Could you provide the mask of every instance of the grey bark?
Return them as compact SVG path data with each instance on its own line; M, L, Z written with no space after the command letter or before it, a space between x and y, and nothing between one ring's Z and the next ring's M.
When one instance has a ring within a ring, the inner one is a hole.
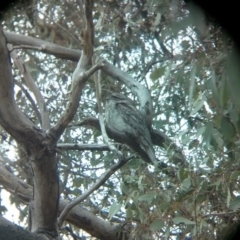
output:
M6 31L4 31L4 35L6 36L7 42L16 45L20 45L21 48L32 49L49 54L51 54L57 57L58 58L66 59L74 61L78 61L81 55L81 51L76 49L71 49L55 44L51 43L47 41L27 36Z
M52 235L57 236L57 213L59 196L58 195L58 183L57 162L55 148L55 141L41 130L34 126L32 122L20 111L14 99L14 92L13 87L14 87L9 54L6 44L6 40L1 29L0 30L0 100L0 124L21 146L27 154L33 169L34 175L34 183L33 206L31 221L31 231L51 232Z
M10 222L1 216L0 217L0 238L6 240L12 240L16 239L27 240L46 240L46 238L42 235L29 232L18 226Z

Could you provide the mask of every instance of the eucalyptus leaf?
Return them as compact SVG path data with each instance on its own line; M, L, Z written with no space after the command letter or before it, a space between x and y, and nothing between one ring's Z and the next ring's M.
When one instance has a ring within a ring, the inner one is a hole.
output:
M240 75L239 60L240 58L237 49L234 49L230 55L228 56L227 67L227 75L228 81L227 81L230 91L232 98L234 102L237 106L240 106L239 91L240 93Z
M149 204L151 204L154 199L155 199L156 195L156 193L148 193L150 194L145 194L139 197L138 198L139 201L145 201Z
M240 196L236 196L231 202L229 206L229 210L230 209L234 211L238 210L240 207Z
M164 221L160 219L157 219L153 221L150 225L150 230L154 231L158 231L162 229L164 226Z
M222 133L223 136L226 140L231 141L235 135L236 133L236 131L234 125L231 123L229 118L225 117L223 117L221 123L219 132Z
M171 220L175 223L173 224L179 224L183 223L187 225L195 225L196 223L195 222L188 219L184 217L178 216L180 217L176 217Z
M160 67L156 69L151 73L150 77L152 80L156 80L163 76L165 72L165 67Z
M117 214L120 209L121 209L122 205L122 204L115 202L111 205L107 218L108 217L110 219L116 214Z
M185 191L187 191L191 186L191 179L190 178L186 178L186 180L185 178L181 184L182 189Z

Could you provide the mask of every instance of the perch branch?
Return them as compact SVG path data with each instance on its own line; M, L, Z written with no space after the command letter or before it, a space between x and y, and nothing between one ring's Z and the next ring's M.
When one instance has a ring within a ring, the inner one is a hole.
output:
M67 144L66 144L61 143L57 144L57 149L62 150L76 150L83 151L87 150L92 151L110 151L109 147L105 144L69 144L71 143Z
M77 198L67 205L63 211L62 212L58 220L58 223L61 228L63 222L73 207L74 207L86 199L90 194L96 190L106 182L112 174L113 174L125 164L130 160L129 158L127 159L122 159L120 160L116 163L103 174L96 183L92 185L92 187L87 190L87 191Z
M165 149L167 145L170 149L174 151L174 155L172 157L174 164L179 164L182 166L188 166L188 164L186 160L184 155L179 147L165 134L161 131L153 130L150 131L152 142L153 144ZM134 144L130 139L123 135L118 132L113 131L107 127L106 128L106 129L108 136L116 141L121 143L126 144L130 147L143 158L145 157L145 153L141 151L141 149L134 145ZM79 126L90 127L94 127L94 128L99 130L100 132L100 127L99 120L93 117L89 117L76 124L74 124L74 127Z

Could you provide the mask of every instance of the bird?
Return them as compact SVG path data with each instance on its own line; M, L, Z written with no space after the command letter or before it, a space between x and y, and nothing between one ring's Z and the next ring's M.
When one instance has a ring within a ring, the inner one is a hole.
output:
M109 129L115 132L119 133L123 135L128 139L129 147L136 151L145 162L150 163L161 168L166 168L167 166L165 163L158 161L155 155L150 133L145 120L145 116L135 107L135 103L129 98L122 94L118 93L112 93L106 98L105 111L105 120L107 125Z

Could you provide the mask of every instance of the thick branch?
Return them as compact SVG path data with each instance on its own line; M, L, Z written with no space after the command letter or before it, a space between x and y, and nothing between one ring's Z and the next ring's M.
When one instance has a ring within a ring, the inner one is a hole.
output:
M39 150L34 151L30 157L31 165L33 170L34 176L33 180L34 182L34 194L30 209L31 217L31 231L36 232L36 231L43 232L54 237L58 236L58 230L56 222L57 220L57 214L59 199L59 183L57 167L57 159L55 149L50 143L46 143L46 147L39 148Z
M10 135L18 141L24 148L30 160L34 174L34 193L32 217L32 231L37 231L37 230L54 232L53 233L55 237L57 234L56 221L59 195L58 194L58 184L57 161L55 151L55 142L40 130L36 128L33 124L18 108L14 99L13 81L11 71L10 60L6 44L5 37L0 29L0 74L1 72L0 81L0 123Z
M57 145L57 149L62 150L76 150L83 151L87 150L92 151L110 151L109 147L105 144L72 144L68 143L64 144L65 143L60 143L58 144Z
M15 195L25 204L27 204L30 202L30 198L32 198L32 194L33 190L32 187L27 184L22 180L18 178L10 172L2 165L0 165L0 185L2 185L6 190Z
M152 120L152 105L150 96L149 92L146 87L142 85L129 75L126 73L115 67L109 63L105 62L104 67L103 65L102 70L114 78L120 81L130 88L131 91L138 97L140 104L140 109L147 118L147 123L150 128ZM67 59L74 61L77 61L81 55L81 52L77 50L74 50L62 47L60 45L54 44L49 43L49 42L34 38L12 33L6 31L4 32L9 43L16 44L23 44L27 45L32 46L36 49L36 47L45 53L51 54L57 57ZM89 43L92 43L92 36L88 36L85 29L84 33L85 39L90 39ZM87 45L85 45L85 54L90 52L93 50ZM92 26L93 25L89 24L89 29L93 30ZM89 60L82 57L82 59Z
M12 223L6 219L1 216L0 217L0 238L3 239L9 240L12 239L31 240L46 240L46 237L39 234L29 232L20 227L15 224Z
M94 30L93 19L92 15L93 9L94 0L85 0L85 7L84 11L86 24L83 34L83 51L84 55L88 58L88 61L90 61L93 53L94 39Z
M105 62L104 67L103 65L102 70L114 78L120 81L126 85L138 98L140 103L140 108L144 115L147 116L147 122L148 126L151 126L152 116L152 107L151 100L149 92L146 87L142 85L129 75L126 73L115 67L109 63ZM34 38L8 32L4 31L8 42L14 44L23 44L35 47L32 49L36 49L36 47L45 53L51 54L57 57L67 59L74 61L78 61L81 55L81 51L69 49L56 44L52 44L46 41ZM84 32L85 39L90 39L89 43L92 43L92 35L90 36L86 34L86 28ZM85 45L85 53L90 53L92 50L89 45ZM92 26L90 23L88 29L93 30ZM88 59L81 57L83 61L87 61Z
M10 57L7 49L5 37L0 29L0 70L1 74L0 79L0 123L11 136L15 138L18 142L22 142L23 145L30 147L38 143L41 138L40 133L37 129L35 129L33 124L19 109L16 104L14 100L14 92L13 87L14 87L11 69Z
M27 45L29 49L37 50L47 54L49 54L56 56L54 57L70 60L77 62L79 59L82 51L78 50L70 49L56 44L50 43L50 42L39 39L32 37L22 35L6 31L4 31L4 35L6 36L7 42L8 43L10 43L14 45L23 45Z

